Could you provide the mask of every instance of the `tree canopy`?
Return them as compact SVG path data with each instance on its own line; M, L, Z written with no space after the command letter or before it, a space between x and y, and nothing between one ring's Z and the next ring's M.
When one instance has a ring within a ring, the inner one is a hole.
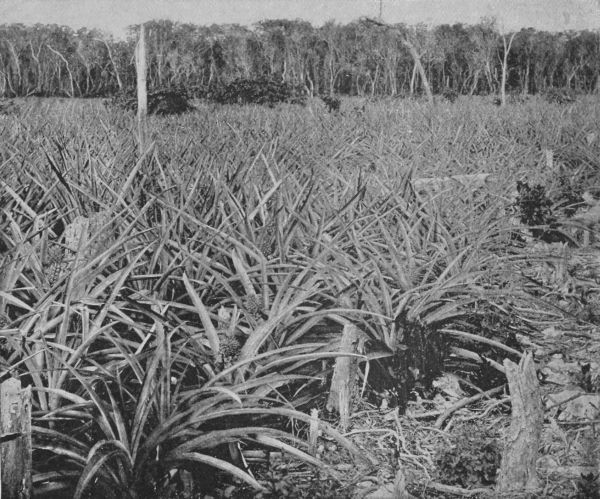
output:
M264 20L250 28L238 25L199 26L165 20L146 22L148 37L148 84L151 89L178 87L196 90L198 94L212 86L221 86L238 79L270 79L304 87L310 94L393 95L422 92L423 84L408 45L417 51L433 93L485 94L498 92L504 55L503 38L492 21L484 20L475 25L408 26L403 24L384 26L360 20L344 25L331 22L316 28L304 20ZM63 25L0 25L0 97L32 95L79 97L108 96L135 85L133 57L138 27L132 25L125 40L117 40L97 30L83 28L76 31ZM582 92L599 91L600 57L600 33L590 31L546 32L527 28L516 32L507 60L507 92L538 93L554 87L563 87Z

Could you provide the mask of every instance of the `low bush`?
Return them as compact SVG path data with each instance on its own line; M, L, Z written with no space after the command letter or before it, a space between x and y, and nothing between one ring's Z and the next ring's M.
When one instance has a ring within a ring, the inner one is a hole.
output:
M305 105L306 101L306 95L304 91L301 87L291 85L285 82L279 82L266 78L253 80L239 78L230 83L222 88L211 93L210 99L221 104L258 104L272 106L278 103L288 103Z
M567 88L558 88L552 87L545 92L544 97L546 101L550 103L565 104L572 103L577 100L577 93L573 89Z
M481 428L475 428L471 425L466 425L456 432L454 443L439 451L436 459L440 481L446 484L459 486L465 488L488 486L495 484L501 459L501 453L495 435Z
M333 96L321 96L321 100L323 101L327 108L327 109L330 113L337 112L340 110L341 103L340 99Z
M159 115L170 115L181 114L195 109L189 102L188 92L184 89L164 89L152 92L148 94L148 113ZM135 88L115 95L109 102L111 106L130 111L137 111L137 98Z
M459 95L457 91L453 89L445 89L442 94L443 98L452 103L456 101L458 99L458 95Z
M9 99L0 99L0 116L15 115L19 113L19 107L13 100Z

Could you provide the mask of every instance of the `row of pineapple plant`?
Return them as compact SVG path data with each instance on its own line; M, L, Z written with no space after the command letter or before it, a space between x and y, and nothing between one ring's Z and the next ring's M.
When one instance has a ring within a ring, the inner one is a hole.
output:
M88 103L86 113L68 118L57 109L41 124L27 116L19 118L20 134L12 136L12 150L3 151L1 287L5 364L34 389L35 484L38 492L116 497L167 496L185 473L192 473L199 492L215 486L201 481L208 466L260 489L261 485L234 452L238 443L278 449L317 465L305 438L309 409L320 404L323 381L328 379L343 323L356 323L369 341L365 359L406 370L405 348L416 351L410 373L420 371L426 383L444 366L428 365L422 360L435 353L440 363L451 356L473 358L479 344L492 345L496 361L513 352L475 328L491 310L513 317L520 303L536 303L521 282L517 268L524 265L520 248L511 244L511 227L503 214L512 176L484 196L466 201L468 190L423 199L412 190L411 177L430 173L421 168L429 153L416 154L430 143L450 154L465 141L483 141L485 158L489 130L480 131L481 119L447 145L440 115L424 116L416 132L400 131L403 140L385 141L386 119L394 123L403 109L363 116L360 123L340 122L307 109L303 121L281 110L269 115L257 109L223 109L220 123L150 119L155 140L140 158L125 114L107 112ZM362 452L323 422L321 427L359 457ZM201 128L201 137L190 137L189 126ZM82 130L70 129L75 118Z

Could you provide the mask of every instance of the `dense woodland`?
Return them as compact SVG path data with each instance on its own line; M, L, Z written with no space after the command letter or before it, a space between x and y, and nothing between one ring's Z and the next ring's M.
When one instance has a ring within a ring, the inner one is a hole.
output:
M600 33L589 31L550 33L529 28L503 35L492 20L483 20L477 25L442 25L432 28L402 25L384 26L362 20L344 25L329 23L317 28L304 21L271 20L261 22L250 28L237 25L200 26L164 21L148 22L149 68L148 81L150 88L185 87L200 95L212 87L240 78L270 78L305 87L310 94L385 95L394 96L420 92L423 84L409 49L414 48L419 55L434 93L449 91L468 95L494 93L500 88L505 51L508 72L507 91L538 94L552 87L564 87L583 92L600 91ZM135 85L133 56L138 27L131 27L126 39L116 39L102 32L83 28L76 31L68 27L53 25L28 26L15 24L0 26L0 97L33 95L80 97L107 96Z

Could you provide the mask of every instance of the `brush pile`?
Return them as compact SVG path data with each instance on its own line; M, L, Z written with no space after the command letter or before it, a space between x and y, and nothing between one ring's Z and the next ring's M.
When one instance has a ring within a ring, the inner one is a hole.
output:
M548 89L544 95L545 100L550 103L565 104L569 104L577 101L577 95L574 90L567 88L557 88L553 87Z
M0 99L0 116L17 115L20 109L13 99Z
M161 89L148 94L148 113L158 115L179 115L191 111L194 107L189 101L188 94L185 89ZM137 97L134 89L117 94L109 102L109 106L131 111L137 111Z
M272 107L279 103L287 103L304 105L306 102L306 94L302 88L285 82L278 82L268 78L254 79L247 79L239 78L213 93L211 99L220 104L256 104L265 105Z

